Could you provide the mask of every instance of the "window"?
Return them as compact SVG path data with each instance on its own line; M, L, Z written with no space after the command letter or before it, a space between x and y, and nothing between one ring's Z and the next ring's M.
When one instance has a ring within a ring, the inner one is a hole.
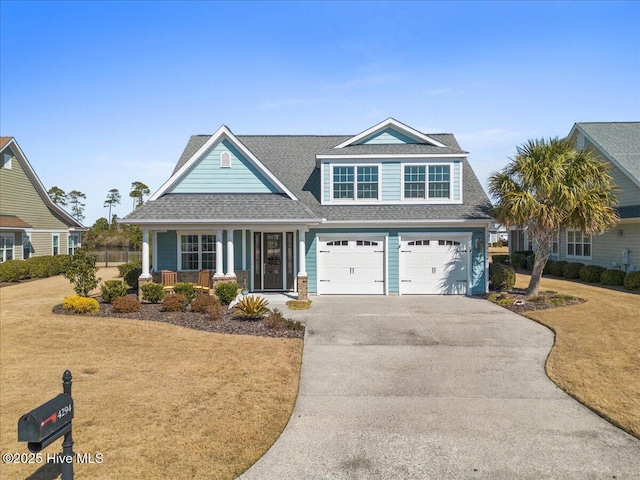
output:
M0 262L14 259L14 233L0 233Z
M9 170L12 168L12 156L9 154L5 153L4 155L3 153L2 165L0 165L3 168Z
M52 237L52 255L54 255L54 256L59 254L59 236L58 234L54 234Z
M567 230L567 256L586 257L591 257L591 237L589 235L577 230Z
M451 196L451 184L450 165L408 165L404 167L404 199L423 199L427 198L440 199L449 199Z
M78 248L80 244L80 236L76 234L73 234L68 236L68 254L72 256L75 252L76 248Z
M23 260L29 259L31 256L32 250L32 246L30 238L28 234L24 233L22 236L23 250Z
M220 153L220 168L230 168L231 166L231 156L229 152L225 151L224 151Z
M377 200L379 197L379 178L377 166L333 166L333 199L340 200L348 199L371 200Z
M449 240L444 240L440 239L439 241L438 239L438 245L441 246L446 246L444 245L451 246L459 246L461 242Z
M378 242L374 241L362 240L357 240L356 242L356 246L378 246Z
M327 242L327 246L348 246L348 240L338 240L334 241L331 241Z
M556 256L559 252L559 233L556 231L552 236L551 254Z
M413 241L408 242L409 247L410 246L429 246L430 244L430 240L415 240Z
M215 269L215 235L211 234L183 234L180 238L180 248L181 270L188 270Z

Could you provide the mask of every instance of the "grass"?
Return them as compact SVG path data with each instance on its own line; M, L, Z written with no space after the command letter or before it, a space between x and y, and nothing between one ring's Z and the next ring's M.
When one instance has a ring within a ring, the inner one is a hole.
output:
M310 308L311 306L312 301L310 300L291 300L286 302L287 307L292 310L305 310Z
M234 478L259 459L277 438L288 421L296 398L302 351L301 340L215 334L192 330L168 324L121 319L54 315L50 309L73 291L69 282L61 276L0 288L1 315L0 320L0 439L2 452L28 452L26 444L17 442L17 421L20 416L61 392L61 375L66 368L72 371L75 411L73 438L76 453L103 453L103 464L76 464L74 468L77 478L107 479L118 478L155 479L189 478L193 479ZM43 465L22 465L1 463L1 479L51 478ZM105 279L116 277L116 268L100 269L99 275ZM58 440L43 453L62 451Z
M640 295L563 280L543 278L540 289L558 291L557 298L568 295L585 299L585 303L563 308L525 312L525 316L541 323L552 329L556 335L554 346L547 360L546 369L549 376L556 384L579 401L631 434L640 438L640 317ZM526 288L529 282L530 275L517 274L516 288Z

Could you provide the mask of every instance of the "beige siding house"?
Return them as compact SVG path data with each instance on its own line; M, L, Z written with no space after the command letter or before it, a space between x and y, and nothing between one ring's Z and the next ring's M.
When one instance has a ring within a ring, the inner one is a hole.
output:
M0 261L15 259L24 259L34 256L66 254L73 253L81 243L81 232L88 230L67 212L51 201L44 187L14 138L10 137L0 137Z
M590 237L573 230L559 232L553 246L552 259L598 265L607 268L616 268L625 271L640 269L640 122L590 122L575 124L568 136L579 148L593 147L602 161L609 164L611 176L617 185L620 222L612 229L601 235ZM512 229L510 233L510 251L532 249L526 231Z

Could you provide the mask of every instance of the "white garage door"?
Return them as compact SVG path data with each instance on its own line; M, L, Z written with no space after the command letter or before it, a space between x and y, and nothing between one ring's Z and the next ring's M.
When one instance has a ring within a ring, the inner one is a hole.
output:
M384 238L356 238L324 239L320 238L318 250L318 294L385 294L384 259Z
M437 236L405 239L401 241L399 262L400 274L400 294L467 294L468 264L466 240L460 237Z

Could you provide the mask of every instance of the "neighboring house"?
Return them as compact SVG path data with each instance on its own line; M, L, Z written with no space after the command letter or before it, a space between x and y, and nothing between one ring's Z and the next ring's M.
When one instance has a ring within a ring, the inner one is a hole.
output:
M489 243L492 244L500 241L507 242L509 235L509 231L506 227L499 223L492 222L489 228Z
M140 283L150 281L149 242L152 234L154 280L162 269L178 270L180 280L194 280L199 269L212 269L215 280L247 278L246 288L251 291L297 291L301 299L310 294L473 294L487 291L487 267L486 244L490 203L467 160L468 153L461 149L452 134L424 134L391 118L355 136L284 135L236 136L224 125L214 135L192 135L170 178L151 198L121 221L141 226L143 234L143 270Z
M558 233L554 239L551 259L597 265L608 268L619 268L625 271L640 269L640 122L587 122L575 124L568 135L578 148L593 147L599 159L609 164L611 176L618 188L617 196L619 201L618 213L621 219L615 227L600 235L590 236L574 230L564 230ZM509 251L532 249L526 231L514 229L510 231Z
M72 254L81 243L81 232L88 229L57 205L52 202L41 182L16 141L13 137L0 137L0 261L15 259L26 259L32 256Z

